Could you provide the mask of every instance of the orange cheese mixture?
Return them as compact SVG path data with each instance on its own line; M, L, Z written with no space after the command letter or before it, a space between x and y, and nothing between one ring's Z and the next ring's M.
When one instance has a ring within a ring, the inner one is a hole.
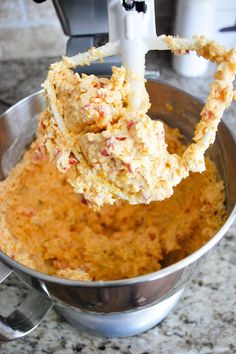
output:
M5 181L0 182L0 249L11 257L25 265L42 272L51 274L69 279L92 280L111 280L128 278L153 272L170 263L193 252L210 239L222 224L226 213L224 206L224 187L223 182L219 181L215 165L210 160L206 158L206 171L201 174L192 174L175 188L175 192L170 198L160 202L153 202L148 205L130 205L125 202L115 205L108 205L96 211L88 207L85 200L81 200L78 194L74 193L72 186L66 182L66 176L60 173L45 153L40 150L37 139L25 154L23 159L12 171ZM182 154L185 148L181 141L181 137L178 131L165 126L165 130L170 153Z

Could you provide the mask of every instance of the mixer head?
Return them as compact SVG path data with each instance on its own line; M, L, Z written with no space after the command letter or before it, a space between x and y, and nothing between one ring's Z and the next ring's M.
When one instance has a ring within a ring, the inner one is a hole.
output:
M108 32L108 21L110 26L109 16L110 18L109 8L111 1L103 0L90 1L84 0L52 0L64 32L69 38L67 43L66 54L69 57L86 51L92 47L99 47L107 43L110 35ZM90 67L77 68L77 72L92 73L99 75L111 75L111 66L121 66L121 57L117 55L115 56L105 58L102 64L97 62L91 63ZM136 12L140 14L146 14L150 9L150 1L119 0L111 3L117 3L117 5L124 13L129 12ZM158 70L154 71L144 70L147 77L157 78L159 74ZM35 2L39 3L47 0L34 0ZM142 30L142 24L139 29Z

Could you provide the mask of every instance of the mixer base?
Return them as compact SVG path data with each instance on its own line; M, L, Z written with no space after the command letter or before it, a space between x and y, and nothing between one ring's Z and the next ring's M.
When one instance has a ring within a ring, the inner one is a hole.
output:
M183 288L175 294L163 301L159 303L143 309L130 312L106 314L94 314L77 311L73 309L63 308L59 306L55 306L56 311L72 325L82 331L94 336L113 337L121 337L132 336L147 331L159 323L169 314L180 298L183 292Z

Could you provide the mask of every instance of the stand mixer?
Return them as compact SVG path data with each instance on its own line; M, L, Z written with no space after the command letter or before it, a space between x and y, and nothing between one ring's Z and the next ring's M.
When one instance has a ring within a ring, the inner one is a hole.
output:
M179 299L186 285L211 248L221 239L235 217L235 141L223 123L219 130L219 143L213 146L215 160L222 168L222 175L226 188L226 202L229 216L223 226L210 241L197 251L180 261L159 271L135 278L116 281L88 282L63 279L29 269L0 251L0 282L10 275L12 271L16 272L19 278L31 288L30 293L19 309L7 317L0 316L0 339L6 341L22 337L34 329L53 304L59 313L71 323L88 333L110 337L133 335L147 330L164 319ZM168 38L165 36L157 37L154 30L154 20L153 1L138 2L132 1L112 1L108 1L109 17L113 28L110 29L110 42L96 49L68 58L72 67L88 64L91 59L95 60L107 56L112 64L114 57L108 56L120 53L124 64L129 69L134 69L138 76L143 76L145 53L151 49L170 49L177 54L186 54L190 50L196 50L198 54L209 58L217 62L217 72L206 107L202 109L202 104L186 93L161 83L148 82L148 90L152 104L150 117L166 117L166 123L175 121L186 134L189 143L200 113L215 131L225 107L230 104L233 96L232 82L236 68L236 51L227 51L222 47L211 46L211 41L200 39L189 40ZM8 151L8 167L12 168L20 157L9 152L16 151L20 154L33 138L37 124L36 117L45 107L42 92L38 92L21 101L1 117L2 135L7 138L2 139L1 154L5 159ZM200 136L200 125L194 140L204 149L213 141L207 129L204 136ZM134 106L138 104L137 98L142 86L136 90L135 77L129 76L135 95L129 99ZM176 111L166 109L165 103L174 97L176 101ZM213 100L219 111L217 115L209 109L209 105ZM74 1L54 1L54 3L64 3L65 7L72 3L83 3ZM224 80L226 81L228 92L221 92ZM141 37L136 44L133 36L138 33ZM93 5L104 4L104 1L95 1ZM19 141L21 149L15 149ZM224 97L219 98L222 93L228 94ZM133 52L127 46L130 42ZM2 178L6 177L6 173L2 173ZM88 71L93 72L91 65ZM84 4L92 4L84 0ZM73 14L77 18L78 11ZM134 58L139 58L138 64ZM146 19L150 20L147 24Z

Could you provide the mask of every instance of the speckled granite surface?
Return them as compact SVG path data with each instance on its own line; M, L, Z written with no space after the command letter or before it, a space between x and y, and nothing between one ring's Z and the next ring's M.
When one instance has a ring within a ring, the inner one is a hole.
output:
M50 312L39 327L30 335L19 341L0 345L0 354L8 354L55 353L59 354L80 353L102 353L111 354L115 353L132 354L198 354L236 353L236 224L235 222L215 251L211 255L184 293L179 303L169 317L158 326L144 334L127 338L109 340L102 338L97 338L82 334L61 319L54 311ZM53 60L47 59L35 60L13 61L9 63L0 62L0 110L4 111L8 106L40 88L40 82L44 79L47 66ZM209 85L212 78L212 70L202 78L196 79L188 79L179 77L172 71L169 63L164 60L160 70L160 79L183 89L201 98L206 97ZM12 275L4 284L0 285L0 314L6 314L6 309L20 301L22 291L18 291L19 281ZM236 134L236 104L227 111L224 119ZM155 68L153 59L150 67Z

